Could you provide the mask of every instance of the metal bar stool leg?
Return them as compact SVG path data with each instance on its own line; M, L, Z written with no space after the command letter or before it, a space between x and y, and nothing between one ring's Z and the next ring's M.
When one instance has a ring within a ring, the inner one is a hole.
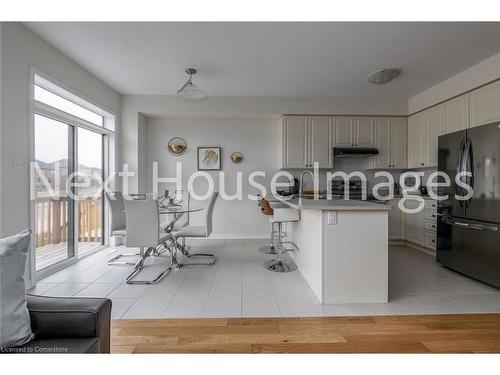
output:
M297 268L295 262L286 255L286 250L283 246L283 242L281 241L282 235L282 222L278 222L278 234L277 249L278 253L276 258L268 261L264 263L264 268L270 271L283 273L295 271Z

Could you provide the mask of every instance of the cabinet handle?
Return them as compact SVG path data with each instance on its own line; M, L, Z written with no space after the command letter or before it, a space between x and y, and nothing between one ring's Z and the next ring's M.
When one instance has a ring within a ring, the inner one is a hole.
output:
M424 166L424 163L421 163L421 166Z

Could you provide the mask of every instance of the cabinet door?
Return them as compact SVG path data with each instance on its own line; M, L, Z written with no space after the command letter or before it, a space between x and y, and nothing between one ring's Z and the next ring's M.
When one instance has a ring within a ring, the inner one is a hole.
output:
M309 118L309 153L310 157L308 162L309 166L313 166L313 162L319 162L319 168L333 168L333 156L332 133L331 117L313 116Z
M466 129L469 127L469 94L465 94L450 100L444 103L444 125L441 134L447 134L458 131Z
M403 169L407 168L407 122L406 118L392 118L391 121L391 139L390 143L391 147L391 156L390 163L392 166L392 168Z
M400 217L401 213L398 207L398 203L399 199L395 199L388 202L391 207L391 209L388 214L388 237L393 240L401 238L401 219Z
M495 82L475 90L470 93L470 127L473 127L500 120L500 81Z
M359 117L354 119L354 132L355 136L354 143L356 146L371 147L374 145L374 138L373 119L369 117Z
M438 138L441 133L441 130L444 125L444 106L441 104L424 111L425 115L425 156L426 154L425 163L425 167L437 167L438 155Z
M374 168L392 168L391 159L391 123L389 118L374 118L375 136L375 145L377 148L379 153L374 159Z
M416 114L409 117L408 122L408 166L411 168L416 168L425 166L425 157L424 153L425 141L425 132L424 111Z
M302 168L306 166L307 162L306 150L307 134L307 120L306 116L287 116L283 119L282 162L282 168Z
M354 137L352 123L352 119L349 117L336 117L333 119L335 127L335 145L343 147L344 146L352 146L354 142Z
M425 241L424 236L424 219L423 209L419 213L406 213L406 239L412 242L423 246ZM414 209L418 207L419 203L413 200L407 200L404 205L409 209Z

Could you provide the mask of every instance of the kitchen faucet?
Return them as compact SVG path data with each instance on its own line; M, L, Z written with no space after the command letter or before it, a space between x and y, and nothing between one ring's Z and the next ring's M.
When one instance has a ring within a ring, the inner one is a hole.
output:
M303 183L304 175L306 174L310 174L314 185L315 180L314 175L310 170L304 170L300 175L299 192L299 197L303 196Z

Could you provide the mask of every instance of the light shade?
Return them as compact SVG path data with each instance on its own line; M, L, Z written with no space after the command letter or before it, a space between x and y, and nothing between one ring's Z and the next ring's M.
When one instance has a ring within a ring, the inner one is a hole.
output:
M368 80L370 83L377 84L384 84L389 82L400 75L401 71L399 69L395 69L391 68L392 69L385 69L376 71L372 73L368 76Z

